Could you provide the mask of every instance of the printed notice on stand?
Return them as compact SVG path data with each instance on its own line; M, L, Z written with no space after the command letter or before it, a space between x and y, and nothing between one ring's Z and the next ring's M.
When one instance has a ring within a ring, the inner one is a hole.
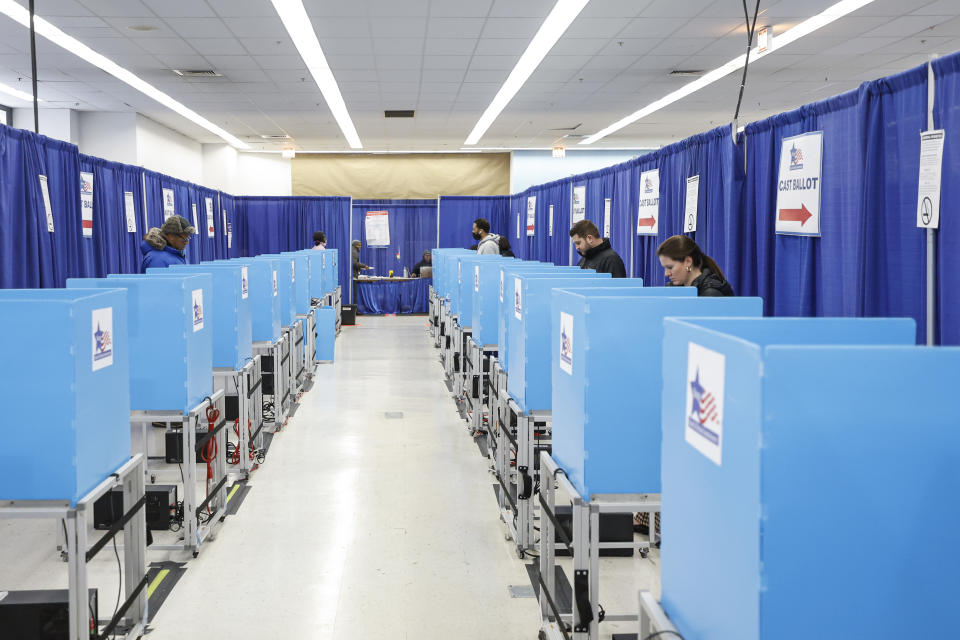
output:
M640 178L640 187L641 191L639 199L636 235L658 235L659 205L659 169L643 172Z
M93 237L93 200L94 196L93 189L93 182L94 178L93 173L81 172L81 219L82 235L85 237Z
M48 184L48 178L44 175L38 175L47 224L48 232L54 232L55 230Z
M585 219L585 213L586 207L585 202L586 186L573 187L573 199L571 219L571 226L580 221Z
M684 218L684 232L695 232L697 229L699 186L699 175L690 177L686 181L686 194Z
M551 237L553 236L554 222L554 205L550 204L549 207L549 236Z
M386 247L390 245L389 219L388 211L367 211L365 218L365 228L367 245L371 247Z
M163 216L165 221L172 216L175 215L175 202L173 189L162 188L163 200Z
M196 203L191 203L192 211L192 222L194 229L194 235L199 235L198 227L199 229L198 220L197 207Z
M612 201L611 198L606 198L604 201L603 233L604 238L610 238L611 216L611 205Z
M942 175L942 162L945 134L944 130L921 131L918 205L917 203L917 227L922 228L935 229L939 228L941 183Z
M127 232L135 233L137 231L136 222L135 201L133 192L124 192L124 199L126 223Z
M777 188L776 219L776 234L820 236L820 200L821 186L822 130L782 139Z

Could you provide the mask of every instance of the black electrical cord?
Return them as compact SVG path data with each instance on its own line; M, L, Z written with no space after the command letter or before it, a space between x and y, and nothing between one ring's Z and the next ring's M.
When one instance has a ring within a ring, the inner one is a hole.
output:
M755 10L752 23L747 9L746 0L742 0L742 4L747 28L747 33L748 39L746 57L741 82L738 99L734 116L734 122L738 118L742 102L745 87L752 44L759 8L760 0L756 0Z
M112 620L116 617L121 598L122 590L122 567L117 546L116 536L113 536L113 548L116 557L118 568L118 592L114 612L110 619ZM116 637L116 628L112 635Z
M670 635L679 639L683 640L683 636L679 632L672 630L662 630L660 631L654 632L646 636L643 640L651 640L662 637L666 635Z

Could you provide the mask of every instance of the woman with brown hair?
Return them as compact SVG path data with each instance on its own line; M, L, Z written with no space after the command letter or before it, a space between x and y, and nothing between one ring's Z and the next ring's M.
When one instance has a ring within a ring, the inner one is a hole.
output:
M667 286L693 286L697 288L699 297L710 296L715 297L734 296L734 291L725 278L722 271L714 260L703 253L697 244L687 236L675 235L664 241L656 251L668 281Z

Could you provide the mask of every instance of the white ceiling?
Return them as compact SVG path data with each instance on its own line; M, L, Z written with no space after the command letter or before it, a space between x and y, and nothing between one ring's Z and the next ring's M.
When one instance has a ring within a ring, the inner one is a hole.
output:
M304 0L365 149L459 149L556 0ZM260 134L290 134L299 150L348 150L346 143L269 0L35 0L38 14L256 148L279 148L280 143L261 141ZM674 69L712 69L745 51L745 28L741 0L592 0L481 140L480 147L549 147L569 127L580 124L577 133L593 133L691 80L667 75ZM855 88L859 83L913 67L935 55L960 51L960 0L878 0L751 65L740 120L745 123ZM89 64L40 38L38 42L40 94L48 107L111 111L135 110L204 143L221 140ZM732 75L604 139L592 147L650 147L680 139L733 119L740 74ZM28 30L0 15L0 82L31 91ZM772 25L775 35L826 8L837 0L761 0L760 25ZM184 79L171 73L171 68L214 69L224 78ZM384 109L416 109L416 119L384 119ZM139 24L157 28L146 32L128 29Z

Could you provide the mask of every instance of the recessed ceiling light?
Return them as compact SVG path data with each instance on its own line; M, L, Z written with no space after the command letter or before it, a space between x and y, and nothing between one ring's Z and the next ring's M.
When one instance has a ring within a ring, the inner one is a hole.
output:
M122 81L149 97L219 137L238 149L250 149L248 145L223 129L145 81L138 76L82 43L39 16L34 16L34 24L36 33ZM30 24L30 15L28 10L13 0L0 0L0 12L27 28Z
M573 21L577 17L589 0L558 0L551 11L490 104L481 116L465 142L465 145L476 145L490 126L516 94Z
M154 31L158 30L158 27L151 25L128 25L127 29L134 31L141 32L147 32Z
M621 119L595 134L580 142L580 144L589 145L705 87L735 71L743 68L746 63L747 54L743 54L673 92ZM873 0L841 0L818 14L800 23L782 34L771 39L770 48L778 51L792 42L817 30L873 2ZM773 51L761 55L755 46L750 55L750 63L761 57L772 55Z

